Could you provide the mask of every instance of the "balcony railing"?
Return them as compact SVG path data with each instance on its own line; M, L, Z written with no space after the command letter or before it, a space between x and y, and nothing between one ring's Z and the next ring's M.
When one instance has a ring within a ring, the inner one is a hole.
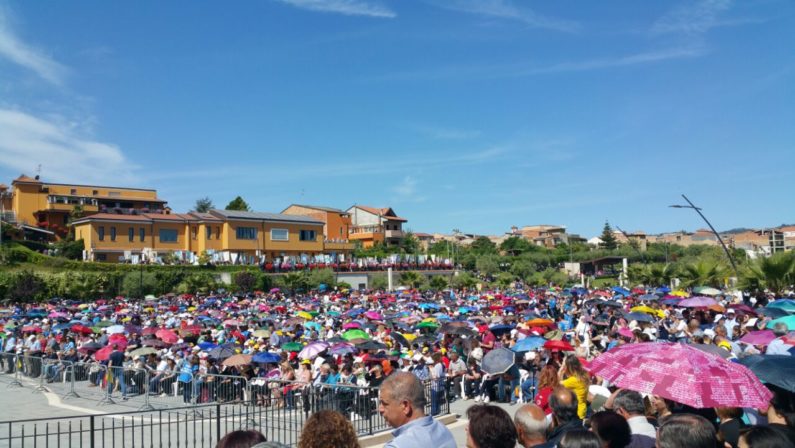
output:
M11 211L3 211L5 212L0 212L0 221L7 223L12 224L16 223L16 216L15 212Z
M404 234L402 230L386 230L385 233L385 237L388 238L403 238Z
M378 225L373 225L371 226L358 226L350 227L349 233L353 235L355 234L376 233L383 233L384 231L383 227Z

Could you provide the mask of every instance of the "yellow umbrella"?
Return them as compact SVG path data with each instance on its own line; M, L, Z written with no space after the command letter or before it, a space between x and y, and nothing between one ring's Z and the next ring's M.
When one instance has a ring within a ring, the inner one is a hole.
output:
M690 296L689 295L687 292L681 290L677 290L670 293L670 295L686 298Z
M312 320L313 318L313 316L307 312L305 311L301 311L297 313L298 318L299 317L301 317L308 320Z
M403 336L410 342L412 342L417 337L415 334L411 333L403 333Z
M79 309L84 309L88 308L89 305L87 304L80 304L76 307Z
M196 309L196 307L194 306L192 306L186 309L189 311L195 311Z
M437 320L438 319L431 317L430 317L423 319L422 322L431 323L435 323Z
M270 331L261 329L257 330L252 333L252 336L259 338L267 338L271 336Z
M650 314L655 315L659 317L665 317L664 312L652 308L648 306L642 305L643 306L638 306L631 308L630 312L638 312Z

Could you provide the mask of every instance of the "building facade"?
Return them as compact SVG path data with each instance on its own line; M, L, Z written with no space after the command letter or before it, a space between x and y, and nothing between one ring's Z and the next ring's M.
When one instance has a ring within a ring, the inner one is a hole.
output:
M390 207L384 208L377 208L361 205L354 205L347 210L351 220L351 225L349 233L349 239L354 242L359 242L365 248L371 247L378 242L387 245L399 245L404 237L403 225L407 220L395 214L394 210Z

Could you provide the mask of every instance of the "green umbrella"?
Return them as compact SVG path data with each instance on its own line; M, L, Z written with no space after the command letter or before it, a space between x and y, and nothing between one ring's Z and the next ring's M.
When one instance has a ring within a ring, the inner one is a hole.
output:
M788 331L795 331L795 315L789 315L791 316L786 316L773 320L768 323L766 327L772 329L778 323L784 323L787 327Z
M96 326L100 328L103 328L108 327L114 325L114 323L110 321L100 321Z
M342 338L348 341L355 339L370 339L369 335L365 331L358 329L352 329L342 334Z
M699 294L711 296L721 294L721 291L715 288L709 287L696 287L692 289L695 294Z
M282 345L281 348L286 351L291 352L297 352L303 349L303 345L301 343L295 342L289 342Z
M439 325L435 323L431 322L422 322L415 327L420 328L434 328L434 329L439 327Z
M337 317L341 315L341 313L336 311L330 311L326 313L326 314L333 317Z
M5 329L12 330L16 328L17 326L18 325L12 322L8 322L4 327Z

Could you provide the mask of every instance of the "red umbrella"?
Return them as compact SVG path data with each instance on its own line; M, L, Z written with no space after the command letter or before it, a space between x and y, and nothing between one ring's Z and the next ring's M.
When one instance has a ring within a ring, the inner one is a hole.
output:
M98 361L103 361L108 360L110 355L113 351L114 347L109 345L99 350L94 354L94 358Z
M554 351L574 351L574 347L568 342L564 340L549 340L544 343L543 348Z
M697 408L724 407L739 407L762 408L767 407L772 394L748 368L685 344L662 342L621 345L601 355L591 361L590 373L606 379L617 386L647 394L657 395Z
M183 336L197 336L201 334L202 328L200 325L189 325L179 330L179 334Z
M142 330L141 335L143 336L147 336L154 335L162 328L152 327L147 327Z
M728 308L733 309L742 314L758 315L757 314L757 312L752 308L747 305L743 304L732 304L728 306Z
M24 333L42 333L42 328L30 325L29 325L27 326L23 326L21 330Z
M93 332L94 331L90 328L79 324L72 326L70 330L71 331L75 333L88 334L92 334Z
M165 342L172 344L176 343L179 339L177 334L170 330L164 329L159 329L155 334L157 337Z

